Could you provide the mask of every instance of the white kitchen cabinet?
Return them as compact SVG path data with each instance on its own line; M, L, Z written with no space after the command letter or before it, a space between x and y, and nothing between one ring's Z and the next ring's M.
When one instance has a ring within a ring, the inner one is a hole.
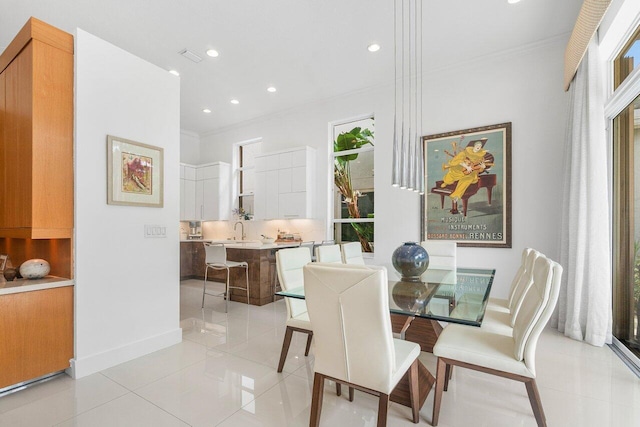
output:
M181 165L181 221L198 221L221 220L229 219L230 211L230 165L223 162L216 163L199 166Z
M180 167L180 219L183 221L192 220L196 220L195 197L196 192L195 173L196 167L191 165L181 164Z
M255 219L279 219L314 218L315 172L315 150L310 147L301 147L294 149L261 155L256 157L256 177L255 202Z

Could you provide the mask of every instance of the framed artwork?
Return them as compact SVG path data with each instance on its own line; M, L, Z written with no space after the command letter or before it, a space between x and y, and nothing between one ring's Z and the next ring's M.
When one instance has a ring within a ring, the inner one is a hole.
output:
M511 248L511 122L493 125L426 136L422 138L424 153L425 177L425 191L421 202L422 220L421 227L423 240L455 240L459 246L472 247L490 247Z
M163 207L163 152L162 148L108 135L107 140L107 188L107 203L115 205L145 206L150 207Z
M4 254L0 254L0 271L2 271L5 269L7 260L8 259L8 255Z

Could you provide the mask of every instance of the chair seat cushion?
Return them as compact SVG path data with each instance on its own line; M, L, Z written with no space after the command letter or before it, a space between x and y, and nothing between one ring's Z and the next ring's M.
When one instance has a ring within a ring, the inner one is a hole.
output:
M481 329L485 330L489 332L493 332L502 335L509 336L513 336L513 329L511 325L511 317L509 313L500 312L496 311L491 311L487 310L485 314L482 322Z
M304 312L300 314L287 320L286 325L287 326L303 329L312 330L308 312Z
M389 394L399 382L408 370L413 362L417 359L420 354L420 345L409 341L393 339L393 341L395 352L395 368L392 374L390 384L390 388L387 390L380 390Z
M515 343L512 337L499 334L476 327L456 324L451 324L444 329L439 337L433 349L433 354L437 356L486 367L531 378L536 377L526 366L523 361L519 361L514 358L514 349Z
M493 311L505 313L509 313L510 312L508 299L505 299L489 298L486 309L488 311Z

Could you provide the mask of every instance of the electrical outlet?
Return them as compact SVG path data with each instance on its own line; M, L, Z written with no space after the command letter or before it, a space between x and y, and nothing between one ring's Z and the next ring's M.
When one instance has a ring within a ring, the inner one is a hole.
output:
M150 225L146 224L144 227L144 237L147 238L166 238L166 226L156 225Z

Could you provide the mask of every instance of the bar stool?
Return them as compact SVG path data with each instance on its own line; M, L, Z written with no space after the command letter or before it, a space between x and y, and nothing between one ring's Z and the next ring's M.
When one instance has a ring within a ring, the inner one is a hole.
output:
M230 296L229 290L234 288L244 290L247 292L247 304L249 304L249 291L248 268L248 262L239 262L227 260L226 247L222 244L216 244L204 243L206 255L205 264L206 262L205 274L203 286L202 307L204 309L204 303L205 295L220 297L224 296L226 300L225 307L225 314L228 310L228 304ZM216 270L226 270L226 284L224 293L215 294L206 292L206 286L209 268ZM246 288L235 286L230 286L230 268L234 268L236 267L244 268L246 275Z

